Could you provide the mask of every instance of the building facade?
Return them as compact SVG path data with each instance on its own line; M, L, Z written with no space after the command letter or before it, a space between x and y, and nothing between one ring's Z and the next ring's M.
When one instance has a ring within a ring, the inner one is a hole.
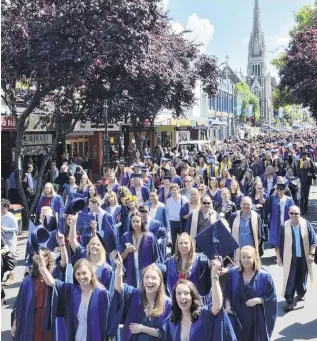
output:
M261 123L271 123L273 119L272 94L271 85L271 78L269 73L267 73L266 56L266 49L264 35L261 29L261 22L259 0L255 0L253 24L253 29L251 35L249 44L247 78L247 83L252 93L258 97L260 102Z

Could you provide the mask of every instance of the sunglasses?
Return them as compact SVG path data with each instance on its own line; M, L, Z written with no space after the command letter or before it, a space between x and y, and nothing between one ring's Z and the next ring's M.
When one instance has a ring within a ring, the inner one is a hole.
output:
M183 181L186 183L191 182L191 180L186 180L188 181Z
M204 189L198 189L198 191L204 191Z
M295 216L299 215L299 213L291 212L288 213L291 215L297 215Z
M206 205L210 205L212 203L210 202L202 202L202 204Z

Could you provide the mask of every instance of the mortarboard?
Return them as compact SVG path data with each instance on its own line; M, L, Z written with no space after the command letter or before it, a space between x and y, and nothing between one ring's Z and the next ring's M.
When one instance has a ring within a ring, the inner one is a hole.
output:
M140 168L141 166L137 164L133 164L131 167L132 169L135 168Z
M161 167L161 172L162 170L165 174L166 175L169 171L170 170L164 167Z
M230 232L220 219L206 229L199 233L195 238L197 243L199 247L202 251L210 260L214 259L218 255L224 258L232 254L239 246L239 245Z
M86 204L85 200L82 198L75 198L77 199L73 199L66 204L65 210L65 214L69 214L74 215L80 211L83 210Z
M124 160L120 160L119 163L120 164L126 166L127 164L128 163Z
M51 215L49 220L47 216L45 216L44 219L43 225L49 232L53 231L57 229L57 221L55 217Z
M141 172L147 172L148 170L149 169L145 166L141 166L140 168Z
M40 227L36 229L31 233L31 244L37 254L39 251L40 247L43 247L53 251L54 249L58 244L56 238L56 230L51 232L49 232L46 228L42 227Z
M170 159L166 157L164 157L160 159L162 163L163 162L167 162L171 160Z
M71 195L72 199L83 198L85 198L85 194L77 193L71 193Z
M130 178L133 179L137 178L141 178L143 176L141 174L137 173L132 173Z
M277 191L278 190L282 190L286 189L286 183L282 182L284 183L277 183L276 186Z
M90 223L96 219L95 216L87 214L80 212L79 211L76 225L76 230L77 232L81 232L85 230L90 227Z
M171 180L173 178L170 176L165 176L164 175L163 180L168 179L166 180Z

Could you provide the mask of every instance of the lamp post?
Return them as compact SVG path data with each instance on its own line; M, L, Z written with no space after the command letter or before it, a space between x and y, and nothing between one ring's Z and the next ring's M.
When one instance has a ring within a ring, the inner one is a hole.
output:
M106 168L110 167L109 166L109 150L108 146L109 142L108 131L108 101L107 99L103 101L103 114L105 129L104 150L106 162Z

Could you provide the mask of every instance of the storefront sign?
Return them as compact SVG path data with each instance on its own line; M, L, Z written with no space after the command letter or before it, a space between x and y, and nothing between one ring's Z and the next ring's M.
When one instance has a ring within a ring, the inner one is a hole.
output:
M35 145L51 145L53 141L53 137L52 134L25 134L23 135L22 144L24 146Z
M12 131L16 130L16 119L12 117L6 116L5 117L1 117L1 130L4 131Z

